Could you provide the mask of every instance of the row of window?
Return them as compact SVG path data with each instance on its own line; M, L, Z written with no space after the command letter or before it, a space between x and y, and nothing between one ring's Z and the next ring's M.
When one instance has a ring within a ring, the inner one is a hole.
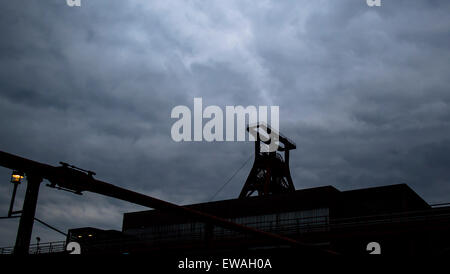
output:
M329 219L329 208L320 208L318 209L306 210L262 215L231 218L230 221L240 224L256 228L261 230L283 234L301 233L313 231L322 231L328 229ZM167 225L156 225L140 229L130 229L124 233L135 235L143 239L150 240L174 239L187 238L191 239L202 238L205 233L205 224L197 222L190 223ZM238 235L238 233L221 227L215 226L212 231L214 237L218 238L225 237L229 237L233 235Z

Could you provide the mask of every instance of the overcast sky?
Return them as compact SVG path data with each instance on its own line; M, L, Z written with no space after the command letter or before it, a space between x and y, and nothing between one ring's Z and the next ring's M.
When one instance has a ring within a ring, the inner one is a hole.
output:
M250 142L174 142L169 133L175 120L170 118L171 109L179 104L193 107L193 97L203 97L203 105L275 105L280 107L280 131L297 143L297 149L292 152L291 171L296 189L331 185L343 190L401 183L406 183L429 203L450 202L450 1L383 0L380 8L368 8L365 0L253 1L205 1L83 0L80 8L69 8L64 0L0 0L0 150L54 165L63 161L97 172L96 178L178 204L206 202L254 151ZM89 193L79 196L48 188L42 185L36 216L66 232L69 228L89 226L107 229L121 229L123 213L144 208ZM251 160L215 199L237 198L251 167ZM0 167L0 217L7 214L12 187L9 182L10 170ZM18 220L0 220L0 246L14 245ZM32 243L38 235L44 243L64 238L36 223ZM19 187L17 210L21 206L26 183Z

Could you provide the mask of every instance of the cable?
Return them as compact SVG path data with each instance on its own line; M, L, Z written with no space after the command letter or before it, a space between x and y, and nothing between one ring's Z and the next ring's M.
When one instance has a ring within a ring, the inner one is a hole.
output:
M240 168L236 170L236 172L224 183L215 194L211 197L209 201L211 202L223 189L237 174L249 161L249 160L253 158L253 153L243 164Z
M67 236L67 234L54 227L35 217L34 220L38 221L38 222L47 227L65 236ZM21 216L4 216L0 217L0 219L9 219L20 218Z
M67 237L67 234L52 226L42 221L35 217L34 219L45 226L63 235Z
M18 218L21 216L4 216L0 217L0 219L11 219Z
M34 216L34 220L35 220L47 227L65 236L67 236L67 234L56 228L35 217ZM10 219L19 218L22 216L2 216L0 219Z

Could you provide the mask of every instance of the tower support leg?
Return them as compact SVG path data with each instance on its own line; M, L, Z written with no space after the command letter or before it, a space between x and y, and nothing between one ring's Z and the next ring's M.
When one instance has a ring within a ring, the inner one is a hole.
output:
M42 182L42 178L37 176L27 174L27 187L21 216L14 250L14 254L19 255L28 255L31 238L36 208L39 190L40 184Z

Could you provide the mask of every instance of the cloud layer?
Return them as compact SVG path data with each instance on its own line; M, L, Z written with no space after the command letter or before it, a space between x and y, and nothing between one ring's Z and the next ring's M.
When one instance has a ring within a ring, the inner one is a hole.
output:
M3 1L0 11L0 150L52 164L63 161L98 172L97 178L128 188L181 204L207 201L253 152L251 143L174 143L170 136L172 107L179 105L192 106L194 97L202 97L204 105L280 105L280 131L298 143L298 149L293 151L291 168L295 186L301 188L332 185L342 190L406 182L430 203L450 201L450 124L450 50L450 3L446 1L384 1L381 8L369 8L364 0L276 1L141 1L82 0L81 8L69 8L63 0L45 1ZM85 226L120 229L121 213L142 208L92 194L79 197L42 187L36 216L62 229ZM215 199L237 197L252 164L248 164ZM6 215L11 189L8 170L1 168L0 207ZM0 228L0 245L13 245L17 221L2 221ZM62 238L36 224L34 234L46 241ZM17 207L21 204L25 185L21 185Z

